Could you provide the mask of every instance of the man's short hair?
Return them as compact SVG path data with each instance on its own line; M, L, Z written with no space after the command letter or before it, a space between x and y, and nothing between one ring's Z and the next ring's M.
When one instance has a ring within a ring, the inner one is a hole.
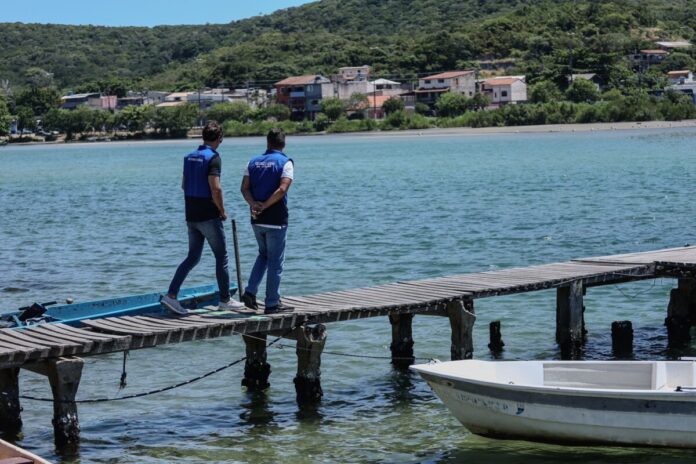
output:
M203 136L203 140L207 142L214 142L218 140L222 135L222 129L217 121L211 120L206 125L203 130L202 134Z
M273 128L268 132L267 137L267 142L269 147L274 148L285 148L285 135L284 131L280 128Z

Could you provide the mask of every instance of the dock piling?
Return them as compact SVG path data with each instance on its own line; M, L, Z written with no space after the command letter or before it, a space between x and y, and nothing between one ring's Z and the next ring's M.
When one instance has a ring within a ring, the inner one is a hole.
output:
M583 300L583 296L584 292L582 282L578 280L557 289L557 295L556 320L557 324L556 333L556 339L561 348L562 358L577 358L581 349L585 335L584 333Z
M22 428L21 411L21 407L19 399L19 368L7 368L5 369L0 369L0 435L9 438L15 438Z
M614 321L611 326L612 350L615 357L622 358L630 357L633 351L633 330L631 321Z
M414 317L414 313L405 313L401 314L393 314L389 315L389 319L392 329L392 341L390 348L392 355L392 363L395 367L402 368L406 368L415 362L414 352L413 348L414 344L412 333L412 322Z
M490 342L487 346L494 355L498 355L502 352L505 345L502 339L501 329L501 325L500 321L492 321L489 325L489 330Z
M693 279L679 278L677 288L671 290L668 308L668 314L665 323L668 334L668 346L671 348L679 348L687 346L691 340L690 331L691 326L696 322L696 283Z
M297 402L301 404L308 403L315 403L321 400L323 393L321 386L321 373L320 369L321 363L321 355L327 338L326 327L322 324L318 324L312 327L306 326L297 327L296 332L297 344L296 351L298 362L297 374L294 380Z
M453 360L473 359L473 329L476 318L474 311L473 300L466 300L458 299L448 303L446 307L450 322L452 334L451 358Z
M268 381L271 371L270 364L267 363L267 333L254 333L250 336L242 335L246 346L246 358L244 372L244 376L241 382L242 386L246 387L248 392L259 392L271 387Z

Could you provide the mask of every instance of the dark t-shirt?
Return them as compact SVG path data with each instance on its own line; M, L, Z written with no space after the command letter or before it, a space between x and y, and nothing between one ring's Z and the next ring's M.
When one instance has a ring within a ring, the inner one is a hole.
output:
M211 198L203 198L191 197L185 196L185 203L186 221L191 222L199 222L219 218L220 216L220 212ZM221 159L219 155L215 155L209 162L208 172L208 176L221 176Z

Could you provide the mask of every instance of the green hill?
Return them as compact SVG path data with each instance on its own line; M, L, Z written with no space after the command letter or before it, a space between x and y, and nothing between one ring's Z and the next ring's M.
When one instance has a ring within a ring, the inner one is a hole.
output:
M222 25L109 28L105 27L0 23L0 80L8 80L12 87L21 87L28 83L28 69L37 67L53 73L55 84L62 89L75 89L85 83L114 78L124 79L134 87L170 90L222 85L233 86L246 83L269 84L288 75L316 72L331 74L340 66L371 64L378 75L403 79L429 72L473 66L480 60L506 59L516 65L507 72L524 73L549 79L560 79L572 64L574 70L598 72L610 80L625 55L658 39L696 39L696 0L617 0L613 1L565 0L324 0L280 12Z

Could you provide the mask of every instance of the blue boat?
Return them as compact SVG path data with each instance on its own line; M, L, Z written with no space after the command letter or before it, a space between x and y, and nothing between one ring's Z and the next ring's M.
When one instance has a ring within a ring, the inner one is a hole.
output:
M58 305L54 302L40 304L36 303L16 311L0 315L0 328L19 328L37 324L50 323L61 323L79 327L82 320L120 316L127 316L147 314L161 314L167 312L160 304L160 299L166 292L155 293L113 298L79 303ZM182 305L190 310L219 304L219 294L217 285L207 285L180 290L178 298ZM230 291L232 295L237 291L236 286L231 286Z

